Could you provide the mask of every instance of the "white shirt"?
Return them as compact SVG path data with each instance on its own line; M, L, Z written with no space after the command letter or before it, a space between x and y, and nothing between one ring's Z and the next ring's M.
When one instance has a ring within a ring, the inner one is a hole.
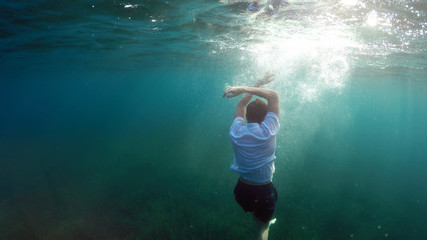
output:
M257 183L266 182L272 179L275 169L274 165L276 142L276 135L280 128L278 117L274 112L268 112L264 120L261 124L255 123L250 123L245 125L243 117L236 117L231 126L229 135L232 141L232 145L234 152L233 164L229 167L231 171L239 173L243 179Z

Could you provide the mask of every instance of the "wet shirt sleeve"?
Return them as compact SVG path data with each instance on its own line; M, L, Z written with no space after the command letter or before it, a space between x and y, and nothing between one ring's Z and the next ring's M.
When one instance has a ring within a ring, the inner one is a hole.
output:
M278 117L275 113L271 112L268 112L263 122L262 123L262 129L263 127L264 131L267 131L269 135L276 135L278 132L280 128L280 125Z
M241 129L244 125L244 119L241 117L236 117L233 121L233 122L230 128L230 137L235 138L240 135Z

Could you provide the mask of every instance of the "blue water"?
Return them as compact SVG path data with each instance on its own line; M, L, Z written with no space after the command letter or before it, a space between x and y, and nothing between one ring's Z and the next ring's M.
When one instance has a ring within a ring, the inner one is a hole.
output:
M420 0L360 0L292 2L272 15L257 13L243 13L248 3L232 1L88 1L18 1L0 2L0 239L255 239L256 226L251 217L243 212L234 200L232 192L237 176L227 170L232 160L232 151L228 137L228 130L238 99L222 99L222 91L230 85L252 85L267 72L275 74L275 81L266 86L279 91L281 108L281 131L278 137L275 182L279 196L275 214L278 222L270 228L270 239L425 239L427 232L427 96L427 2Z

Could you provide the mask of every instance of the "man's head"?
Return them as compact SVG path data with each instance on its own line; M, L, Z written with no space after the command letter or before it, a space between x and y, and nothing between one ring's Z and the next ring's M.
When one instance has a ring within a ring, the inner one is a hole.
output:
M261 123L264 119L267 113L267 104L261 100L257 99L254 101L253 101L247 105L246 110L246 118L248 123L257 123L261 124Z

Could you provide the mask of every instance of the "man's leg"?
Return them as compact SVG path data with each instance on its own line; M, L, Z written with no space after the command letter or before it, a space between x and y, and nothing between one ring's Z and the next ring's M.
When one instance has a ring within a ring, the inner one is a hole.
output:
M259 229L259 235L258 239L261 240L268 240L269 227L276 222L276 218L275 218L271 220L267 223L265 223L255 218L257 222Z
M261 223L263 222L258 221L259 231L259 235L258 239L261 240L268 240L269 224Z
M258 240L267 240L268 238L270 225L276 223L276 218L272 219L273 214L274 212L277 199L277 192L273 184L269 184L262 192L262 194L258 196L258 201L259 205L254 209L256 209L253 213L256 221L258 225L259 233Z

